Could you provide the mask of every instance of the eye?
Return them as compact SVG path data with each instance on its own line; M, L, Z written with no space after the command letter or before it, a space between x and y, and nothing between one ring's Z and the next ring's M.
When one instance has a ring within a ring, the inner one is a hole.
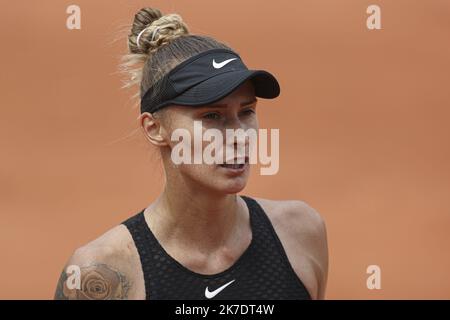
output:
M254 109L250 108L244 110L243 109L242 114L247 115L255 114L256 113Z
M216 112L209 112L211 113L207 113L202 116L203 118L208 119L215 120L220 119L220 114Z

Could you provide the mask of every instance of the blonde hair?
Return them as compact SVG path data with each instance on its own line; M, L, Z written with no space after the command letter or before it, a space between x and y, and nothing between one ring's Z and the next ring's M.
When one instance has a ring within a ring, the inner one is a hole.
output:
M142 97L149 88L154 86L154 93L165 88L157 88L157 81L177 65L187 59L197 54L210 49L221 48L231 49L227 45L208 36L196 35L190 34L187 24L183 20L181 16L175 13L163 15L160 10L153 8L142 8L135 15L131 30L127 38L129 52L123 56L121 65L119 66L122 71L126 72L129 76L124 85L125 88L131 87L135 85L139 85L139 90L133 97Z

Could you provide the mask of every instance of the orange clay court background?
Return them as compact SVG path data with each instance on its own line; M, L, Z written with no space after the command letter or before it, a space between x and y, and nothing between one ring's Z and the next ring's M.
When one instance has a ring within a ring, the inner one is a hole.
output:
M180 13L193 33L211 35L229 44L240 53L249 67L266 69L274 73L280 81L282 93L278 99L259 102L260 127L280 129L280 170L275 176L259 176L259 166L253 167L249 182L243 194L274 199L302 199L321 213L327 223L330 259L327 299L450 299L450 144L450 0L414 0L378 1L352 0L205 1L54 0L2 1L0 12L1 55L0 162L0 299L48 299L53 297L55 285L64 264L75 248L88 242L149 204L162 190L162 169L153 148L148 146L137 126L138 108L131 96L135 91L121 89L123 76L116 72L119 58L126 48L123 27L131 23L135 12L143 6L154 6L166 13ZM68 30L66 9L71 3L81 7L81 30ZM381 7L381 30L368 30L366 9L372 3ZM381 290L368 290L366 267L377 264L381 269Z

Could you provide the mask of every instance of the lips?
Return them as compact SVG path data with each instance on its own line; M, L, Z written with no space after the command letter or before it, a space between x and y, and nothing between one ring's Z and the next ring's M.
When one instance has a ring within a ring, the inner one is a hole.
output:
M248 164L249 162L248 156L244 158L236 158L226 161L226 163L218 165L221 167L230 170L239 172L244 170Z
M225 168L234 169L240 169L244 167L246 165L244 164L221 164L220 166Z

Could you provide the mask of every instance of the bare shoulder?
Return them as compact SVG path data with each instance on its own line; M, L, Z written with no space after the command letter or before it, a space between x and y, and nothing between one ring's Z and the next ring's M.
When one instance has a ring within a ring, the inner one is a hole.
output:
M327 234L325 221L317 210L303 200L274 200L259 198L253 198L259 203L266 213L269 218L283 245L290 261L297 274L302 280L313 298L320 299L324 298L328 272L328 253Z
M76 249L66 263L59 278L55 294L54 299L78 299L82 300L89 299L98 300L111 299L137 299L142 298L144 291L142 278L142 271L140 265L139 256L131 236L127 229L124 225L118 225L94 240Z
M320 236L325 230L325 222L324 220L317 210L304 201L300 200L274 200L259 198L253 198L261 205L268 215L271 220L277 223L283 224L287 227L292 226L296 231L300 226L303 234L303 235L314 236Z

